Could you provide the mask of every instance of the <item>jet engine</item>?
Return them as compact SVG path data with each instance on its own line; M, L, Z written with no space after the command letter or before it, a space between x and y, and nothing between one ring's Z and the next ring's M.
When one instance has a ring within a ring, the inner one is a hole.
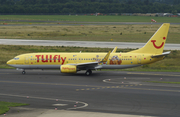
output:
M61 65L60 68L61 73L76 73L77 71L77 67L73 65Z

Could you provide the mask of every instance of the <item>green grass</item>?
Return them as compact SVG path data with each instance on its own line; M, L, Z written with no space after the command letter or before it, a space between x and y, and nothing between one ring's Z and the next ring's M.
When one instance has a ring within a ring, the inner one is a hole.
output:
M147 81L145 82L156 83L161 83L174 84L180 84L180 82L174 82L162 81Z
M158 22L163 22L174 23L178 23L180 22L180 18L178 17L161 17L145 16L96 16L89 16L81 15L77 16L73 15L69 16L70 15L2 15L1 14L0 19L12 20L10 19L17 20L34 20L51 21L75 21L92 22L151 22L151 19L155 19Z
M25 39L55 40L59 40L82 41L105 41L110 42L112 38L114 40L111 42L137 42L146 43L149 39L156 31L159 27L161 25L153 25L151 29L151 25L116 25L118 26L112 25L92 25L80 26L82 25L74 26L66 26L58 25L56 26L0 26L0 38ZM180 38L179 40L180 34L180 25L171 25L169 31L167 42L168 43L180 43Z
M26 53L41 52L80 52L78 51L87 52L107 52L112 50L113 49L105 48L96 48L78 47L73 47L55 46L25 46L7 45L0 45L0 68L12 68L7 65L6 62L11 59L18 55ZM163 60L159 61L155 63L150 64L138 67L126 69L121 69L124 71L156 71L173 72L180 72L180 64L179 60L180 56L180 51L176 50L172 51L170 55L169 55ZM134 49L117 49L117 52L128 52Z
M46 24L67 24L69 23L64 23L50 22L23 22L11 21L13 22L9 21L0 21L0 24L1 26L6 24L3 23L8 23L5 25L11 25L9 24L14 25L19 24L26 25L39 24L39 25ZM73 22L73 24L74 24L74 23Z
M9 111L10 108L8 107L12 107L23 106L27 105L29 104L20 103L6 102L0 101L0 115L5 113Z

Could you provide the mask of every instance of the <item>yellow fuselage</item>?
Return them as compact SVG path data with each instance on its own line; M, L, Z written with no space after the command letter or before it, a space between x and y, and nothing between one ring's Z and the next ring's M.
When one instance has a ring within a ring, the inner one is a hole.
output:
M32 53L28 54L23 54L15 57L15 58L8 61L7 64L14 67L22 69L52 69L50 68L56 69L60 69L58 68L62 65L73 65L81 63L85 63L92 62L101 61L107 53ZM146 64L152 63L163 59L163 55L162 57L155 58L151 58L152 54L146 54L138 53L140 54L134 53L111 53L107 61L107 62L99 64L98 66L102 66L97 68L102 69L107 69L105 68L112 69L110 68L118 69L130 67L133 67L141 65Z

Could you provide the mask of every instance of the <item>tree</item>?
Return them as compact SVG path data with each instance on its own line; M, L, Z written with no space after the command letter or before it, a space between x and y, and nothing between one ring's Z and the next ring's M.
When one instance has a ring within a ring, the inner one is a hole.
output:
M145 5L149 5L149 0L145 0L144 3Z

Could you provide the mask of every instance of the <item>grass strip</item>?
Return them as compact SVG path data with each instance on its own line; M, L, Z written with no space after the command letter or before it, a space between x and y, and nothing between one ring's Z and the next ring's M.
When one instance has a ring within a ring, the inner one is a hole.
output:
M18 103L8 102L0 101L0 115L5 113L9 111L10 108L8 107L12 107L23 106L27 105L29 104L22 103Z
M70 15L1 15L0 19L5 20L26 20L31 22L32 21L70 21L79 22L77 21L86 22L149 22L150 24L151 20L151 19L155 19L158 22L165 22L174 23L178 23L180 22L179 17L163 17L145 16L107 16L92 16L86 15L88 16L83 15L79 15L79 16L74 15L68 16ZM18 21L13 21L16 22Z
M56 25L48 26L50 25L39 26L35 26L31 25L27 26L26 25L14 26L0 26L0 38L5 39L3 38L10 39L20 39L47 40L51 40L82 41L96 41L117 42L137 42L146 43L149 39L156 31L159 28L160 24L158 25L106 25L80 25L80 24L75 26L67 25L69 26L61 25ZM180 38L179 40L180 34L180 25L171 25L169 31L167 42L168 43L180 43Z
M174 82L162 81L146 81L144 82L156 83L160 83L173 84L180 84L180 82Z

